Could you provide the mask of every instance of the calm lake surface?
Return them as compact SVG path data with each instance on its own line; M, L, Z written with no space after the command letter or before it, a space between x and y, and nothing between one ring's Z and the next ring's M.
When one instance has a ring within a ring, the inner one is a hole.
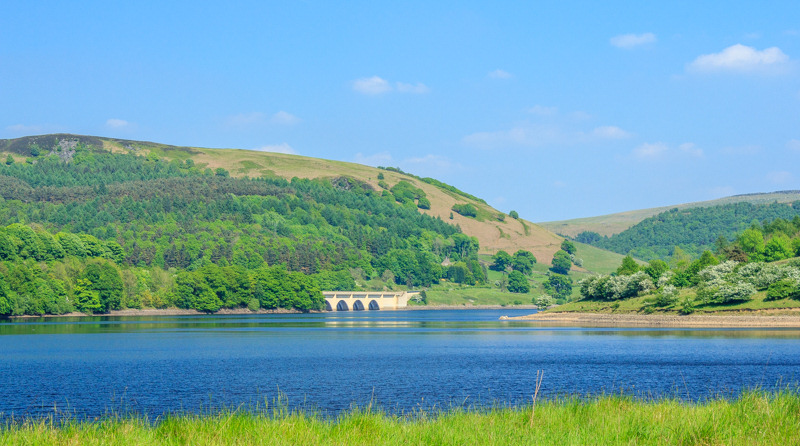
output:
M716 329L588 328L547 326L537 322L499 321L498 317L528 314L533 310L489 310L367 311L317 314L62 318L16 321L0 320L0 415L14 418L69 414L83 418L131 411L155 417L164 413L186 411L199 412L221 408L263 408L279 401L291 408L310 408L330 414L372 402L391 412L530 403L538 370L545 372L540 395L591 394L621 391L643 397L675 396L695 400L717 395L732 396L747 388L796 387L800 376L800 329Z

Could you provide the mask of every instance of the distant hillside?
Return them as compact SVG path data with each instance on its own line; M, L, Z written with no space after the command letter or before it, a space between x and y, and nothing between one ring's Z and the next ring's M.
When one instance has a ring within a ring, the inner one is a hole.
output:
M420 209L420 212L459 226L465 234L478 237L481 253L491 254L499 250L514 251L521 249L530 250L542 262L548 263L560 245L562 238L536 224L521 219L517 220L493 208L478 198L450 187L441 187L404 173L351 163L313 158L295 155L234 149L217 149L173 146L156 143L99 137L63 134L55 134L20 138L9 140L0 140L0 155L4 158L10 154L21 162L31 155L32 148L38 147L49 150L53 147L61 147L64 154L77 143L117 153L132 153L164 159L185 161L191 159L198 168L218 169L222 168L228 171L232 177L260 177L264 175L272 175L284 178L333 178L341 176L351 177L367 184L375 190L383 190L382 184L391 188L403 179L424 192L430 202L430 209ZM456 204L472 204L478 211L475 218L466 217L450 210ZM382 174L384 180L377 179Z
M754 223L771 222L779 218L790 221L800 217L800 200L790 203L780 203L776 202L757 204L746 202L731 203L714 206L680 209L675 208L648 218L617 234L600 237L597 233L585 232L578 234L577 240L598 247L623 254L630 254L640 259L647 260L666 257L672 254L674 247L678 246L692 256L699 256L703 250L714 250L715 243L721 236L728 242L733 241L737 235Z
M599 216L537 223L541 226L555 233L566 236L573 237L584 231L596 232L602 236L609 236L620 233L647 218L676 208L680 210L701 207L710 207L727 204L745 202L755 204L774 203L789 203L800 200L800 191L796 190L789 191L779 191L768 193L760 193L737 195L713 200L629 211Z

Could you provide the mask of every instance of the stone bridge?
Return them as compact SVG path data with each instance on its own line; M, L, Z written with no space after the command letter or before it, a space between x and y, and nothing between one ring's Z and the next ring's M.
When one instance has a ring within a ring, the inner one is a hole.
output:
M345 311L376 310L394 310L406 307L409 300L414 296L419 294L419 292L367 292L345 291L322 291L326 301L326 311Z

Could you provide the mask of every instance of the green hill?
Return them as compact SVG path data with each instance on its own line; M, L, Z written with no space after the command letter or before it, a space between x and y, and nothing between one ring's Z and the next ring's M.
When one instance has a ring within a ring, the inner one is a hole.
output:
M738 195L712 200L629 211L599 216L537 223L541 226L555 233L570 237L575 237L580 233L586 231L595 232L603 236L611 236L619 233L650 217L676 208L682 210L700 207L711 207L728 204L737 203L766 204L775 202L782 203L789 203L800 200L800 191L792 190L788 191L779 191L768 193L759 193Z
M0 314L64 313L75 310L99 312L122 308L175 307L212 311L222 308L270 309L279 307L312 310L322 306L320 289L366 289L429 288L444 280L504 289L486 275L486 256L500 250L531 250L540 260L538 268L544 270L563 239L533 224L501 214L477 197L430 178L420 178L392 168L378 168L290 155L235 150L177 147L153 143L70 135L48 135L0 141L0 151L5 161L0 166ZM584 245L577 253L588 258L583 267L604 272L622 257Z
M792 203L781 203L777 202L760 204L745 202L725 204L709 207L690 208L681 210L676 208L648 218L617 234L601 237L597 233L585 232L577 235L577 240L619 253L630 254L640 259L649 260L656 258L664 259L672 254L674 248L678 246L691 256L698 257L703 250L714 250L718 240L728 242L733 241L738 234L754 223L771 222L777 219L789 220L800 219L800 200Z

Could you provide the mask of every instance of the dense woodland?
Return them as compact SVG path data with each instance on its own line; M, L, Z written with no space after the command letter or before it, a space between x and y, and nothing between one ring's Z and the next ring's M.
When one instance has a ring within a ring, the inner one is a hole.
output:
M224 308L291 308L308 311L325 307L320 290L426 287L444 277L457 277L469 284L486 281L486 272L477 260L478 242L453 225L416 211L427 203L409 181L377 193L367 184L343 176L330 180L284 179L276 177L253 179L231 178L224 169L209 170L190 161L168 161L132 154L114 154L79 145L47 147L27 146L20 149L27 162L9 157L0 167L0 314L59 314L72 311L99 312L124 308L157 307L192 308L209 312ZM443 259L450 259L450 266L442 267Z
M704 250L714 250L719 243L731 243L738 234L752 225L775 221L776 219L791 220L796 218L795 223L800 222L800 201L789 204L782 203L756 204L744 202L717 206L686 209L673 209L646 219L626 230L610 237L605 237L593 232L583 232L576 237L577 241L589 244L621 254L629 254L642 260L665 259L672 255L676 246L693 257L698 257Z

